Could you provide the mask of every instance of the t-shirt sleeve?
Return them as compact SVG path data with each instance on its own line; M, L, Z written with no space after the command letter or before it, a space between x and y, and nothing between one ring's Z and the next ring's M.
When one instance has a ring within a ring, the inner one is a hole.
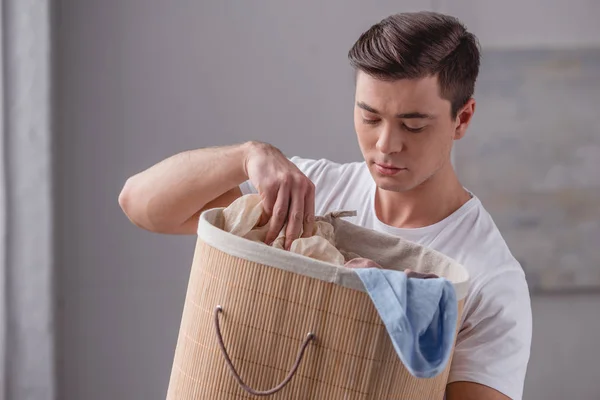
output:
M464 323L458 335L450 372L448 383L463 381L475 382L492 388L515 400L522 399L525 376L530 354L532 327L531 306L528 288L522 271L509 271L489 280L473 293Z

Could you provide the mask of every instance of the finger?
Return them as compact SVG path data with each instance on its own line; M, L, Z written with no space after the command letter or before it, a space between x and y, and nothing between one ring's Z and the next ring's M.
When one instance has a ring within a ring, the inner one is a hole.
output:
M284 184L280 186L275 203L270 221L269 228L266 238L266 243L271 244L276 239L284 224L288 214L290 195L289 186Z
M291 197L290 208L287 223L285 248L289 249L294 240L300 237L301 231L303 227L304 215L304 200L305 198L304 191L300 190L294 190Z
M303 232L302 237L308 237L312 236L314 226L315 210L315 195L314 186L311 181L308 188L304 199Z
M263 211L261 217L257 226L261 227L267 224L272 216L275 203L279 187L274 187L276 188L271 188L267 190L262 194L263 202Z

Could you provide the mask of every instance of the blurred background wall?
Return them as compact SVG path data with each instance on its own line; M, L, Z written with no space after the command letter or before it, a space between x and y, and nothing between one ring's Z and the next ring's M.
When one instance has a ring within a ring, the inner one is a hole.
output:
M600 47L600 2L593 0L550 1L434 0L381 1L368 4L362 1L245 2L239 1L221 2L142 0L59 0L56 8L57 80L57 128L55 133L56 223L56 265L58 390L60 400L161 399L166 392L195 238L159 236L134 228L119 209L116 198L127 177L174 153L188 149L256 139L271 142L289 155L325 157L341 162L361 159L352 126L353 78L345 54L363 30L391 13L429 9L459 16L479 38L484 49L562 49ZM574 293L566 295L533 295L534 336L532 354L525 390L525 399L600 399L598 373L600 320L593 318L600 306L600 293ZM324 146L325 140L335 142L336 146ZM479 121L478 129L485 129L485 121Z

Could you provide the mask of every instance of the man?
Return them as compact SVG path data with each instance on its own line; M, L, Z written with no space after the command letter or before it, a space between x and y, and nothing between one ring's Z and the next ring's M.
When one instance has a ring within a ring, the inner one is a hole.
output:
M520 399L530 352L531 330L530 300L523 271L510 252L490 216L477 198L460 184L450 160L453 142L464 136L475 110L474 87L478 73L480 56L476 38L454 17L424 12L393 15L375 25L362 35L349 52L350 61L356 72L354 123L364 162L338 164L327 160L289 159L270 144L251 142L227 147L199 149L178 154L127 180L119 199L122 209L136 225L154 232L195 234L199 214L206 209L226 206L244 193L257 192L263 197L265 211L261 223L271 224L267 240L272 242L286 222L286 247L304 232L311 232L315 214L321 215L334 210L358 210L353 222L369 228L399 236L435 249L455 259L467 268L471 277L471 286L466 302L447 388L447 400Z

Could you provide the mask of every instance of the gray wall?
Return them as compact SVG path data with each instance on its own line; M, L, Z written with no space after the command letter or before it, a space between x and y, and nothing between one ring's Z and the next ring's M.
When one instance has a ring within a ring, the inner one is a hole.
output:
M571 1L568 10L576 14L567 21L562 15L568 2L552 1L551 11L540 14L539 6L547 2L529 0L516 15L517 0L508 3L440 0L382 1L371 7L360 1L255 2L210 2L147 0L94 1L88 0L61 0L58 31L59 57L58 64L59 114L57 136L57 214L59 365L60 399L164 399L173 355L192 254L194 238L158 236L134 228L121 213L117 203L118 192L128 176L172 154L185 149L257 139L272 142L287 153L346 161L360 159L352 126L352 74L346 62L347 49L364 29L388 14L403 10L434 9L457 14L479 35L484 46L505 47L534 45L549 46L600 45L600 26L594 22L600 14L597 1ZM596 360L600 359L600 346L595 345L600 323L589 318L600 304L600 295L534 297L534 343L526 390L526 399L592 399L600 397ZM336 146L323 146L325 137L336 142Z

